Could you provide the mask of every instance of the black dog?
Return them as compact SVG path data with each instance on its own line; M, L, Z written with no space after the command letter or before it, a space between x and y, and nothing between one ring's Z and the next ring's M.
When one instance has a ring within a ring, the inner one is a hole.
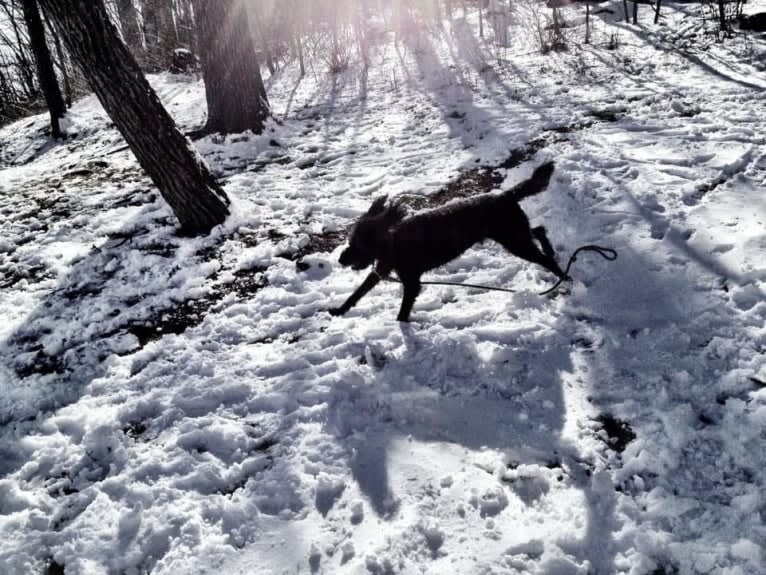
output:
M556 262L554 251L542 226L531 229L528 219L519 205L519 200L537 194L546 188L554 168L553 162L547 162L536 169L530 178L504 194L486 194L450 203L444 206L406 217L401 206L396 204L386 206L386 196L377 198L356 224L351 234L349 245L342 253L339 260L341 264L359 270L377 262L374 269L341 307L329 310L332 315L342 315L350 309L383 278L395 270L404 287L403 298L397 320L407 322L415 300L421 289L420 278L423 273L444 264L457 257L473 245L486 239L494 239L514 255L543 266L561 279L569 279Z

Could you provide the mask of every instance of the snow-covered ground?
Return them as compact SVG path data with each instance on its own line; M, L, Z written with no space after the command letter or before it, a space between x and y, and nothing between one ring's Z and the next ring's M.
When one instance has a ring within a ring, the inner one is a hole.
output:
M301 81L292 65L266 81L276 119L264 135L206 139L197 143L234 202L228 223L202 239L177 237L171 215L92 96L75 103L67 119L72 140L46 144L43 115L0 129L0 574L198 573L759 574L766 570L766 83L766 39L740 36L720 45L689 36L695 5L662 6L667 25L655 26L645 5L640 26L596 19L594 44L542 56L530 44L530 32L513 29L511 48L498 48L477 38L475 21L457 18L443 30L409 31L375 47L367 74L356 64L339 76L311 69ZM478 165L497 165L514 150L537 151L504 174L510 187L546 158L557 161L550 189L523 204L534 225L545 225L562 260L585 242L616 247L620 257L614 264L586 254L575 263L572 292L552 298L537 296L554 278L488 242L431 274L432 278L513 287L515 294L428 286L417 301L410 325L395 323L399 287L383 283L342 319L324 311L342 302L364 276L337 265L337 239L378 194L432 195ZM160 75L151 80L183 129L197 128L204 119L204 89L195 79ZM580 8L569 8L566 19L581 22ZM520 7L517 21L527 23L531 13ZM582 23L566 31L581 39Z

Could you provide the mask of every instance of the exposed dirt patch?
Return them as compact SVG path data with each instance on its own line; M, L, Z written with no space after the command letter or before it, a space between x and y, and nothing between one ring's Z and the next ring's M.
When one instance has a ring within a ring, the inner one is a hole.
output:
M127 436L134 440L138 440L145 433L147 429L146 425L140 421L132 421L125 425L122 429L123 433Z
M630 442L636 438L636 435L628 423L615 417L610 414L602 414L595 419L603 426L599 436L605 442L608 447L618 453L622 453Z
M158 339L168 334L180 334L191 328L200 324L213 306L232 293L242 300L251 296L268 284L264 272L266 268L254 268L249 270L243 270L235 272L235 280L229 283L218 284L204 297L179 302L175 307L158 310L152 317L140 322L129 322L124 329L136 337L141 348L150 342Z
M515 168L532 159L537 152L548 144L547 140L541 138L532 141L523 147L512 150L506 158L498 164L493 166L480 166L463 172L454 180L448 183L433 195L419 197L410 196L403 198L403 202L409 209L418 210L436 208L454 199L469 197L489 192L501 185L506 175L500 170L507 170Z
M592 110L587 114L603 122L608 122L610 123L619 121L620 114L624 114L626 110L603 110Z
M53 275L45 265L41 263L31 265L27 265L17 262L12 259L9 263L0 265L0 289L12 287L22 280L26 280L29 284L35 284L47 279L52 279Z
M39 341L40 333L20 335L13 340L18 352L15 362L14 369L20 378L25 378L35 374L42 375L54 374L63 375L77 370L77 359L82 348L118 335L128 333L137 337L139 349L167 334L180 334L200 324L213 307L231 293L240 299L246 299L268 284L264 274L265 268L254 268L235 272L233 281L215 284L208 294L200 298L181 301L174 306L155 309L150 317L141 320L129 319L117 328L105 333L92 335L85 341L78 339L72 342L55 355L46 353L43 346ZM83 286L76 286L60 292L60 296L68 300L74 300L99 293L103 288L105 279L101 277L101 281L93 282ZM126 306L135 305L138 301L125 300ZM110 353L107 345L103 352L102 360Z
M18 376L22 379L31 375L36 374L44 375L51 374L62 374L66 372L66 367L62 357L48 355L42 349L42 345L37 344L27 351L34 354L27 362L16 364L15 369Z

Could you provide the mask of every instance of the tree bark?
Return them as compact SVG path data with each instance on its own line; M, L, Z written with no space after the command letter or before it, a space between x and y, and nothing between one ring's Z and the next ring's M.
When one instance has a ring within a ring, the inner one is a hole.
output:
M153 181L181 223L182 231L191 234L208 232L212 227L223 222L228 214L228 199L188 140L176 127L125 45L121 42L117 30L110 21L102 0L39 0L40 4L59 33L73 59L77 62L107 113L123 136L142 167Z
M133 53L136 58L141 60L144 55L144 51L140 27L138 18L138 14L133 0L116 0L117 10L121 28L123 41Z
M23 6L24 16L28 31L31 48L34 55L39 82L42 91L51 117L51 133L54 138L60 138L63 134L58 121L66 114L66 106L58 83L50 53L46 42L44 25L37 5L36 0L23 0Z
M171 63L173 49L177 47L177 36L173 17L172 0L143 0L142 7L142 17L148 69L158 71L168 69ZM207 0L207 2L216 3L220 0Z
M726 21L725 7L724 0L718 0L720 27L721 32L725 32L727 30Z
M176 2L176 27L179 44L189 49L194 53L198 51L195 43L194 24L192 12L191 0L180 0Z
M260 69L249 28L246 11L242 0L198 0L194 3L197 20L199 49L203 72L208 108L208 115L205 132L236 133L250 129L259 134L269 113L269 105L260 73Z
M67 109L71 108L72 102L72 89L67 66L67 59L65 54L58 34L47 18L43 18L45 27L47 28L49 35L53 38L56 51L56 57L53 64L58 68L62 78L64 92L63 92L65 103Z
M254 15L257 26L259 39L261 40L261 48L266 61L266 65L271 76L276 72L276 67L273 60L270 40L264 28L262 23L265 16L258 8L257 3L252 3L250 9ZM236 10L237 8L236 4L241 4L243 0L225 0L224 4L228 3L231 10Z

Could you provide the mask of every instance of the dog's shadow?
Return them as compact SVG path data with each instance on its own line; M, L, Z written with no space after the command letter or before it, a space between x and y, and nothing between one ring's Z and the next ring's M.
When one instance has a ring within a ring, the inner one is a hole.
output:
M477 451L487 448L505 453L517 463L549 465L573 452L560 440L565 411L559 373L570 368L567 348L541 342L534 353L513 345L508 334L489 332L480 335L461 333L438 327L431 328L428 339L417 335L409 324L401 324L401 344L390 358L378 349L367 347L364 360L375 372L372 382L361 385L339 383L329 407L327 427L348 449L353 476L375 512L386 518L396 511L398 498L389 480L389 446L403 438L423 442L441 442Z

